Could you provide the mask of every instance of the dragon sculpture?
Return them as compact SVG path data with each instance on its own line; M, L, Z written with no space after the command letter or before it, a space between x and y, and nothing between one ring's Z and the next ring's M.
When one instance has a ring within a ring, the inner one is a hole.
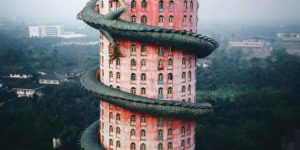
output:
M94 10L98 0L91 0L77 16L77 18L83 21L90 26L98 30L107 38L110 43L110 49L114 51L110 57L114 59L122 56L121 52L118 45L117 38L122 38L134 41L139 41L168 47L170 46L174 49L184 50L194 54L199 58L203 58L207 56L211 53L218 47L218 43L213 39L194 33L185 31L175 30L135 23L120 19L120 16L127 11L127 7L124 1L120 1L123 7L107 14L103 15ZM95 70L90 70L81 80L81 82L84 87L91 92L98 98L111 104L137 112L146 112L153 115L187 118L196 118L205 113L209 112L213 109L210 105L202 104L181 102L173 100L164 101L164 100L153 99L139 96L121 91L107 86L100 82L95 75ZM99 127L99 123L97 120L85 130L81 138L81 147L86 150L103 149L96 139L96 133Z

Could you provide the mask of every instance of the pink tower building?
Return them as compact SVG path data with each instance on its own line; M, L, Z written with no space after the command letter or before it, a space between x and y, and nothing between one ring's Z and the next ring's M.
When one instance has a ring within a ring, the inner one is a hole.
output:
M194 104L196 96L196 55L169 47L164 47L157 45L124 39L116 39L120 46L120 50L123 56L112 60L110 59L109 42L103 35L100 35L100 67L99 78L102 83L106 85L123 91L141 96L155 99L183 101ZM187 150L195 150L195 121L182 119L167 117L151 115L146 112L142 113L135 112L100 100L100 118L99 141L104 148L112 150ZM184 30L192 32L197 32L197 20L198 0L126 0L129 10L120 18L128 21L155 26L178 30ZM99 0L96 6L96 11L102 14L106 14L121 7L119 0Z

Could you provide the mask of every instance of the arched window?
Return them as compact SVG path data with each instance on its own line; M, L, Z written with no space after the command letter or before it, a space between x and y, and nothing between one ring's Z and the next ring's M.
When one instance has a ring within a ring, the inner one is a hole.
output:
M135 59L131 59L131 67L137 66L136 65L136 60Z
M188 4L186 0L184 2L184 8L187 9L188 8Z
M116 64L118 67L121 63L120 62L120 58L116 58Z
M137 74L133 73L131 75L131 81L136 81L136 75Z
M191 24L193 19L192 15L190 15L189 21Z
M143 15L141 18L141 22L142 24L146 24L147 22L147 16Z
M193 9L193 1L191 1L190 4L190 9Z
M158 131L158 136L159 140L162 140L163 138L163 131L164 130L160 129Z
M131 54L135 54L136 52L136 46L137 45L133 44L131 46Z
M120 90L120 86L116 86L117 89Z
M160 124L163 124L163 117L158 117L158 122L156 123Z
M185 80L186 78L186 72L183 72L182 75L182 79Z
M120 127L117 127L116 129L116 133L119 134L121 133Z
M164 51L163 47L159 47L158 52L158 56L163 56L164 55Z
M158 90L158 94L161 95L163 94L163 88L161 86Z
M147 74L143 73L141 75L141 81L146 81L146 75Z
M131 93L134 94L136 94L136 88L134 87L131 88Z
M131 143L130 148L130 150L136 150L136 144L135 143Z
M146 60L144 59L141 60L141 65L142 67L146 66Z
M164 9L164 4L163 0L160 0L159 3L159 9Z
M142 87L144 88L141 88L141 95L145 95L146 93L146 88Z
M170 88L169 86L168 90L168 94L172 94L173 91L171 86Z
M146 118L143 114L143 116L141 116L141 123L146 123Z
M117 71L116 75L116 79L120 79L121 76L119 71L118 73Z
M188 85L188 93L191 94L191 85Z
M181 135L184 136L185 136L185 127L181 127Z
M172 81L173 80L173 76L172 73L169 73L168 76L168 81Z
M119 149L121 146L120 141L117 141L116 144L116 145Z
M104 6L104 4L103 0L101 0L101 8L105 7Z
M174 18L171 14L171 16L169 16L169 23L173 23Z
M111 70L109 73L109 78L113 78L113 72Z
M109 59L109 65L111 66L113 64L113 60L111 59Z
M113 127L111 125L109 128L109 132L112 133L113 131Z
M191 98L188 98L188 102L191 102Z
M134 15L132 16L131 17L131 22L134 22L135 24L136 20L136 16Z
M192 75L190 70L188 73L188 77L189 81L191 81Z
M131 129L130 134L131 136L135 136L136 134L136 133L135 129Z
M143 143L142 145L141 143L140 150L146 150L146 144Z
M186 24L187 22L187 16L185 14L183 17L183 23Z
M169 3L169 8L172 8L170 9L174 8L174 4L173 0L170 0Z
M173 146L172 142L169 142L168 145L167 149L168 147L168 150L172 150Z
M185 141L183 139L181 142L181 148L184 149L185 147Z
M131 3L131 8L136 8L136 0L132 0Z
M172 136L172 129L170 129L172 128L168 129L168 134L167 132L168 136Z
M187 146L189 149L190 145L190 138L188 138L187 142Z
M159 23L163 23L164 19L164 18L161 14L159 17Z
M112 8L113 6L113 2L111 1L109 1L109 8Z
M182 65L185 66L186 64L186 59L184 57L182 60Z
M132 115L130 119L131 122L136 122L136 116L134 115Z
M163 150L163 145L164 144L160 143L158 145L158 150Z
M110 120L113 119L113 113L111 111L109 114L109 118Z
M120 114L116 114L116 120L119 121L121 120L121 115Z
M164 60L160 59L159 58L158 69L163 69L163 61Z
M146 130L141 130L141 137L146 137Z
M186 89L186 87L184 86L182 86L182 91L181 89L182 93L185 93Z
M113 146L113 140L111 138L109 141L109 145L112 146Z
M161 72L158 76L158 81L163 81L163 74Z
M173 60L171 59L168 60L168 65L171 66L173 65Z
M142 53L146 53L147 49L147 47L144 43L142 46L141 44L141 51Z
M142 8L147 8L147 1L146 0L142 0L141 5Z

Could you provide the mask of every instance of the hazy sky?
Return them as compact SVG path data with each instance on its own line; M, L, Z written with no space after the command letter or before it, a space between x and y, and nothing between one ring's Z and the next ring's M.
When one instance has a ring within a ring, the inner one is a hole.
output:
M276 22L285 21L300 22L300 0L199 0L200 5L199 14L199 20L201 21L226 22L243 22L241 23L250 22L259 22L263 21L268 22ZM19 16L31 18L53 18L64 19L68 20L75 19L77 13L80 11L87 1L88 0L0 0L0 17Z

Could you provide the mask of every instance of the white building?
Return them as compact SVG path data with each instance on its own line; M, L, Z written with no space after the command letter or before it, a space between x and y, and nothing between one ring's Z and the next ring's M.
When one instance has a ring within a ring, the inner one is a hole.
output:
M33 95L41 96L42 94L41 89L45 86L37 85L39 84L30 83L26 83L28 84L21 85L15 88L12 88L15 90L18 97L33 97Z
M60 26L57 25L53 26L29 26L29 37L36 37L40 38L47 37L61 37L64 33L64 26Z
M64 75L56 73L50 73L52 74L48 74L44 76L41 76L39 79L39 83L42 84L54 85L58 85L62 82L67 81L67 77Z
M266 41L260 40L243 40L241 41L230 41L229 43L229 47L234 48L253 48L262 49L266 47L268 46L266 45L268 45Z
M300 39L300 33L278 33L277 36L278 38L284 41L298 41L299 43Z
M31 78L34 76L32 74L28 73L25 71L16 71L11 73L10 73L9 77L11 78L18 79L26 79Z

